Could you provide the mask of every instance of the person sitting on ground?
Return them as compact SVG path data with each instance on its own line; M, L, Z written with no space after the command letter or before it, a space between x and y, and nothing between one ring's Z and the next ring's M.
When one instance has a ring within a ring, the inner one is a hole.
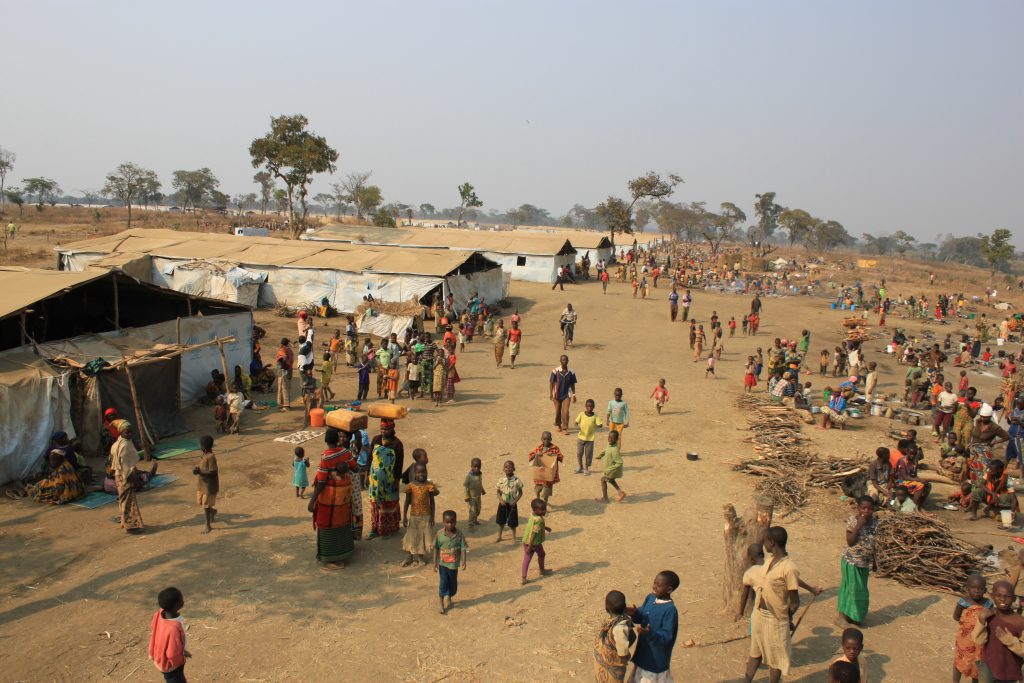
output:
M217 396L226 393L225 376L215 369L211 371L211 380L206 384L204 402L208 405L213 405Z
M85 488L74 468L67 459L63 450L59 449L52 449L48 456L48 464L51 471L36 483L27 488L27 493L35 502L62 505L73 501L85 495Z
M970 507L972 521L978 520L978 508L983 504L983 514L988 517L993 517L999 510L1011 510L1016 514L1019 510L1019 504L1015 492L1008 490L1007 475L1004 462L1000 460L994 460L990 463L983 480L975 482L971 495L972 501Z

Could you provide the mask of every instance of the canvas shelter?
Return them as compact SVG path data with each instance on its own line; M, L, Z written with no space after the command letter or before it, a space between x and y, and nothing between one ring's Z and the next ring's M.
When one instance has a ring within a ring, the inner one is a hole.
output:
M102 410L113 406L151 442L185 430L179 412L180 405L204 394L211 369L237 365L248 368L252 351L253 314L248 307L183 294L140 282L118 271L98 269L77 273L0 266L0 290L7 294L0 302L0 482L27 475L45 454L52 431L61 430L81 439L86 454L98 452ZM224 357L213 341L228 340L223 346Z
M552 283L559 267L573 264L577 256L577 249L565 235L509 230L484 230L449 228L407 229L381 228L366 226L331 225L304 237L304 241L357 245L401 247L420 250L445 249L455 252L477 251L491 261L499 264L512 280Z
M507 296L508 280L497 263L473 251L458 251L436 248L414 250L397 246L375 246L338 242L287 241L282 239L134 228L112 236L82 241L57 247L60 269L76 272L127 254L142 254L150 259L149 282L194 295L259 306L320 304L324 300L342 312L354 312L368 294L379 301L406 302L414 298L427 304L435 291L451 295L462 306L477 292L488 301L499 301Z

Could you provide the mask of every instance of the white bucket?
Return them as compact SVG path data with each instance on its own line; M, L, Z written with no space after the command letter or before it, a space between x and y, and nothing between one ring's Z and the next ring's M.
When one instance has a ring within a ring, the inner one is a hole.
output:
M1003 346L1005 342L1005 340L1004 339L1000 337L1001 338L997 338L997 346Z
M886 349L886 354L890 354L894 353L894 346L891 344L887 344Z
M873 416L879 416L883 415L884 411L884 405L879 403L873 403L870 408L870 414Z
M1000 510L1001 520L1003 526L1006 527L1012 526L1014 521L1014 510Z

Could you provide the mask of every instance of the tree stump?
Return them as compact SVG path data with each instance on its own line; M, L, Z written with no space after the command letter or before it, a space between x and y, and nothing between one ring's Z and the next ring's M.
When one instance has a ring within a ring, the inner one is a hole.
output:
M724 532L724 540L725 550L723 579L722 583L723 591L722 596L726 612L736 610L743 587L742 577L750 565L747 551L750 544L762 542L771 523L773 514L773 505L770 499L762 496L755 499L752 507L741 520L732 504L727 504L722 507L725 521Z

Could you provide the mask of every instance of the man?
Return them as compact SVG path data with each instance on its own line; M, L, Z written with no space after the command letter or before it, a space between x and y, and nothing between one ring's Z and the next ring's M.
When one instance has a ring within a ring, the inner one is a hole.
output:
M569 433L570 424L569 417L570 404L576 401L575 389L577 380L574 372L568 368L568 356L563 354L560 358L560 365L551 372L549 383L550 396L555 408L555 420L554 425L559 432Z
M759 316L762 309L762 303L759 297L759 293L755 293L754 297L751 302L751 306L750 310L751 314Z
M675 322L677 318L679 295L676 286L673 285L672 289L668 297L670 305L670 322Z
M789 673L792 650L791 644L792 620L799 606L799 573L795 564L788 556L786 550L788 535L784 527L774 526L768 529L764 542L766 560L763 564L752 566L744 577L745 582L749 581L754 591L754 608L751 620L751 635L750 654L745 673L745 682L750 683L762 663L769 667L769 683L779 683L782 676Z
M555 281L551 289L553 290L557 287L559 287L561 291L564 291L564 266L559 266L556 272L556 276Z
M515 370L515 363L520 351L521 347L522 332L519 326L519 321L515 315L511 323L511 328L508 333L508 340L511 363L511 368Z
M683 308L682 315L682 321L687 322L688 320L690 307L692 302L692 297L691 292L688 288L682 298L682 304Z
M289 410L290 398L290 385L292 377L294 357L293 351L290 346L290 341L286 338L282 338L279 347L276 358L277 386L277 400L281 411L285 411Z
M574 329L577 319L577 311L574 310L572 305L570 302L562 313L560 319L560 329L564 334L566 326L569 326L568 335L567 339L570 343L573 341Z

